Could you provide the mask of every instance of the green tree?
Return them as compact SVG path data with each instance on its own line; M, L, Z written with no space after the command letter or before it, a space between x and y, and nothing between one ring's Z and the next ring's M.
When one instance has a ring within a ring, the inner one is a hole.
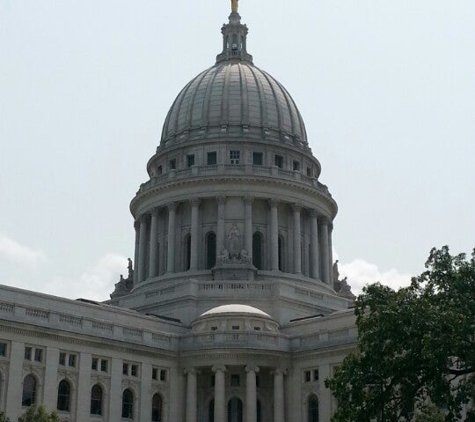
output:
M0 412L0 422L11 422L9 418L3 413L5 412Z
M420 413L418 413L415 419L415 422L444 422L445 420L443 412L434 405L430 404L425 408L420 410Z
M433 248L426 263L426 271L419 276L413 278L410 286L395 291L378 283L366 287L356 301L355 313L359 339L357 349L347 357L333 378L326 380L326 386L330 388L339 405L332 422L366 422L373 420L380 422L397 422L411 419L415 415L423 415L428 402L444 410L442 421L447 422L463 421L475 422L475 411L472 399L475 383L475 249L470 260L463 254L451 256L447 246L439 250ZM463 408L468 411L464 415Z
M56 412L48 413L43 406L30 406L26 412L17 420L20 422L59 422L58 416Z

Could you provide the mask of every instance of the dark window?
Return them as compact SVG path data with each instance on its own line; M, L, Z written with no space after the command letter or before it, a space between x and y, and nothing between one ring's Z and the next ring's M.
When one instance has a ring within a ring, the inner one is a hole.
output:
M161 370L160 373L160 381L165 382L167 379L167 371L165 370Z
M103 393L102 387L100 385L96 384L97 385L94 385L91 391L91 406L90 413L93 415L102 415L102 411Z
M258 399L257 401L257 422L262 422L262 408L261 403Z
M131 376L137 377L138 375L138 365L131 365Z
M308 404L308 422L319 422L319 406L318 399L316 396L312 395L309 399Z
M157 175L162 175L163 173L163 169L162 165L159 165L157 169Z
M130 389L126 389L123 393L122 398L122 418L132 419L133 417L133 401L134 399L132 391Z
M62 380L59 384L58 388L57 407L58 410L63 411L69 412L70 411L70 407L71 389L69 382L66 380Z
M214 232L210 232L207 234L206 241L206 269L210 269L214 267L216 264L216 247L217 249L216 235Z
M71 367L76 367L76 355L72 354L70 354L68 360L68 365Z
M41 349L35 349L34 358L35 361L38 362L42 362L43 358L43 350Z
M256 331L261 331L261 327L255 326L254 329Z
M311 371L305 371L304 376L305 382L310 382L311 380Z
M129 369L129 364L125 363L123 363L123 369L122 371L123 375L128 375Z
M24 359L27 360L31 360L32 356L32 348L30 347L25 347L24 354Z
M283 168L283 161L284 161L282 156L278 155L275 155L275 166L280 167L278 168Z
M190 269L191 261L191 235L189 234L187 235L186 235L184 243L185 251L185 263L184 261L185 266L184 270L187 271Z
M259 166L263 165L263 153L258 152L254 152L253 155L253 165L257 165Z
M156 393L153 397L152 402L152 422L162 422L162 407L163 407L162 403L162 399L160 395Z
M242 402L239 398L235 397L228 402L228 422L242 422L243 420L243 407Z
M215 152L208 152L207 155L207 165L216 165L217 163L217 153Z
M187 155L187 167L191 167L195 165L195 156L194 154L192 155Z
M317 369L313 371L313 381L318 381L319 379L319 370Z
M212 375L211 378L211 387L214 387L215 385L215 375Z
M6 356L7 352L7 344L5 343L0 343L0 356Z
M67 357L66 353L61 352L59 355L59 365L60 365L64 366L66 363L66 355Z
M279 259L278 265L279 271L283 271L284 253L284 242L281 236L279 236L278 241L278 261Z
M307 167L307 175L308 177L312 177L313 175L312 169L311 167Z
M101 361L101 371L104 372L108 372L108 361L103 359Z
M240 328L240 326L232 326L232 329L235 330L239 330Z
M97 371L99 368L99 359L97 358L92 358L92 364L91 366L92 370Z
M36 380L33 375L29 374L24 379L23 383L22 402L22 406L28 407L35 404L36 402L37 384Z
M169 161L169 169L172 170L176 169L176 159L173 159Z
M152 368L152 379L154 380L158 380L158 369L156 368Z
M240 151L230 151L230 163L233 165L239 165L240 163Z
M293 170L296 171L300 171L300 162L295 160L293 162Z
M256 231L253 235L253 249L252 254L253 264L258 270L262 270L263 268L262 257L262 252L263 238L261 233L257 232Z
M232 374L231 377L231 386L234 387L239 387L240 385L240 375L238 374Z
M212 399L209 404L208 409L208 422L214 422L214 399Z

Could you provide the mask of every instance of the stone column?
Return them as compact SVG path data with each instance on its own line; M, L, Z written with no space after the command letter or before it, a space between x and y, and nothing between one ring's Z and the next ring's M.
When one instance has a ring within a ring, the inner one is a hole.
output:
M150 246L149 269L149 277L158 277L158 223L159 213L158 209L154 209L152 212L150 234Z
M167 273L175 273L175 253L176 225L176 215L177 203L171 203L168 207L168 240L167 263Z
M199 209L200 199L195 198L190 201L191 205L191 237L190 266L190 270L198 270L198 247L199 241L198 243L199 229Z
M145 281L147 276L146 273L146 262L147 240L147 224L146 215L142 215L140 218L140 227L139 252L138 275L138 283Z
M310 265L310 276L315 279L319 279L319 259L318 236L318 221L317 219L318 215L316 210L311 210L310 214L311 222L311 230L310 253L311 258Z
M330 222L328 226L328 230L329 256L329 283L333 288L333 270L332 272L334 260L333 259L333 246L332 241L333 227L334 227L332 222Z
M188 368L184 370L187 377L187 385L186 408L186 422L197 422L197 372L195 368Z
M216 235L217 247L216 246L217 259L221 254L225 247L224 243L225 233L225 210L226 196L220 196L216 198L218 203L217 222L217 231Z
M286 372L285 370L278 368L273 372L274 376L274 422L285 422L285 411L284 402L285 398L284 393L284 376Z
M279 261L278 238L278 211L277 207L278 205L278 201L274 199L269 201L270 205L271 223L271 266L271 270L275 271L279 271Z
M139 219L138 219L134 221L135 237L135 246L134 263L133 261L134 269L134 273L133 277L134 285L138 285L138 271L139 255L140 233L140 224Z
M215 374L215 389L214 418L214 422L227 422L226 413L225 390L225 376L226 368L223 364L222 366L214 366L212 369Z
M329 259L329 255L328 220L325 216L320 221L320 226L319 230L320 234L320 249L321 267L322 271L321 275L321 279L324 283L329 284L330 276Z
M247 374L246 377L246 422L257 422L257 395L256 374L260 369L257 367L251 367L247 366L245 369Z
M253 223L253 211L252 207L253 199L251 196L247 196L244 198L245 212L245 243L244 248L247 252L249 257L250 257L252 262L253 243L252 239L253 233L252 227Z
M301 207L293 204L292 211L293 209L294 237L293 235L294 241L294 254L293 258L294 262L294 274L301 274L302 270L302 256L301 249L302 251L301 238Z

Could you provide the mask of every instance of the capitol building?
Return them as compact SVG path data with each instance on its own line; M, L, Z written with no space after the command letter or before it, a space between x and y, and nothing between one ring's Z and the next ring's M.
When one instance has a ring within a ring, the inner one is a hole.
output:
M222 27L223 48L214 65L188 82L175 99L165 119L160 143L147 164L148 180L141 184L130 206L135 224L135 257L129 261L128 275L119 279L109 301L102 303L82 299L71 300L0 285L0 409L14 422L31 405L43 404L49 411L57 410L61 422L329 422L337 404L324 384L356 344L357 334L351 305L354 298L345 280L339 280L332 253L332 230L338 207L327 186L320 182L321 165L309 147L304 121L290 93L270 74L255 66L247 47L247 30L234 2L229 22Z

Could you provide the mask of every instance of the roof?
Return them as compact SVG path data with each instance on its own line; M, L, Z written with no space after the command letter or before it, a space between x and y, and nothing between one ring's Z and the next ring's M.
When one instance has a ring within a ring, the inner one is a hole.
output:
M253 315L273 319L270 315L257 308L251 306L239 304L230 304L228 305L223 305L209 310L201 315L200 317L225 314L249 314Z

